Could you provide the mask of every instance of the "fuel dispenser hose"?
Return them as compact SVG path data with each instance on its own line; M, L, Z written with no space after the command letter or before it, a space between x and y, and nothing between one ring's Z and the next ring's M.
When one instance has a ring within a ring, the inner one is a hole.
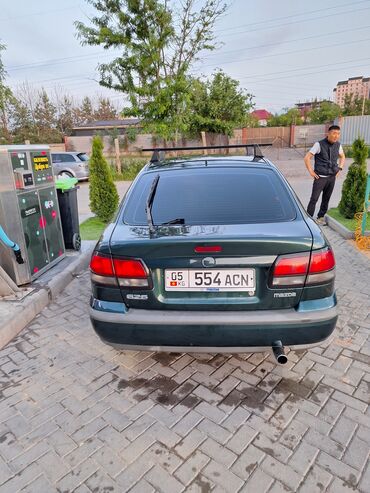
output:
M19 245L9 239L2 227L0 225L0 241L6 246L10 248L14 251L15 257L18 264L23 264L24 262Z

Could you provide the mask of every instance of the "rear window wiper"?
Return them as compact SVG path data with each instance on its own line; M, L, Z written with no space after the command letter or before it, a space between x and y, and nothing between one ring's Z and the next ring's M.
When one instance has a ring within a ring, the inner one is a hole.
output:
M160 226L173 225L178 225L176 224L183 225L185 224L185 219L183 218L178 218L171 220L160 224Z
M146 215L150 233L154 233L155 232L155 228L153 223L152 212L153 211L151 211L154 198L157 188L160 177L159 173L154 179L151 186L147 200L146 205Z

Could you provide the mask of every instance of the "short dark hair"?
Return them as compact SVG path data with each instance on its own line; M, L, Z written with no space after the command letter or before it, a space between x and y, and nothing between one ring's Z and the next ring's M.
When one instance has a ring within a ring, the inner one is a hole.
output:
M333 130L339 130L340 132L340 127L337 125L331 125L328 129L329 132Z

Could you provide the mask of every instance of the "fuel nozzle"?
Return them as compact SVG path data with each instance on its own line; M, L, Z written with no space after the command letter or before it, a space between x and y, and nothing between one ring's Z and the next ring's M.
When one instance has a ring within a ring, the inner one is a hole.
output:
M16 250L15 249L14 253L16 260L17 263L20 264L24 264L24 260L22 256L21 251L20 249Z

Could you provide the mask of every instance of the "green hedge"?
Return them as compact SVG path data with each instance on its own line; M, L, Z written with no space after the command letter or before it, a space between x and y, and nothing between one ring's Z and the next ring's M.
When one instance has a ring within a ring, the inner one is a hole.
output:
M122 172L118 173L116 170L115 161L111 160L110 164L113 178L116 181L132 181L143 167L144 165L148 163L148 158L142 158L138 157L134 158L124 157L121 160L121 166Z
M89 178L90 184L89 190L90 206L91 211L104 222L108 223L112 218L117 209L119 201L118 193L107 161L103 155L103 143L100 136L94 136L92 144L92 151L89 163L90 174Z
M343 146L343 148L346 158L353 158L353 153L352 146ZM370 146L367 146L368 152L368 156L366 157L370 158Z

